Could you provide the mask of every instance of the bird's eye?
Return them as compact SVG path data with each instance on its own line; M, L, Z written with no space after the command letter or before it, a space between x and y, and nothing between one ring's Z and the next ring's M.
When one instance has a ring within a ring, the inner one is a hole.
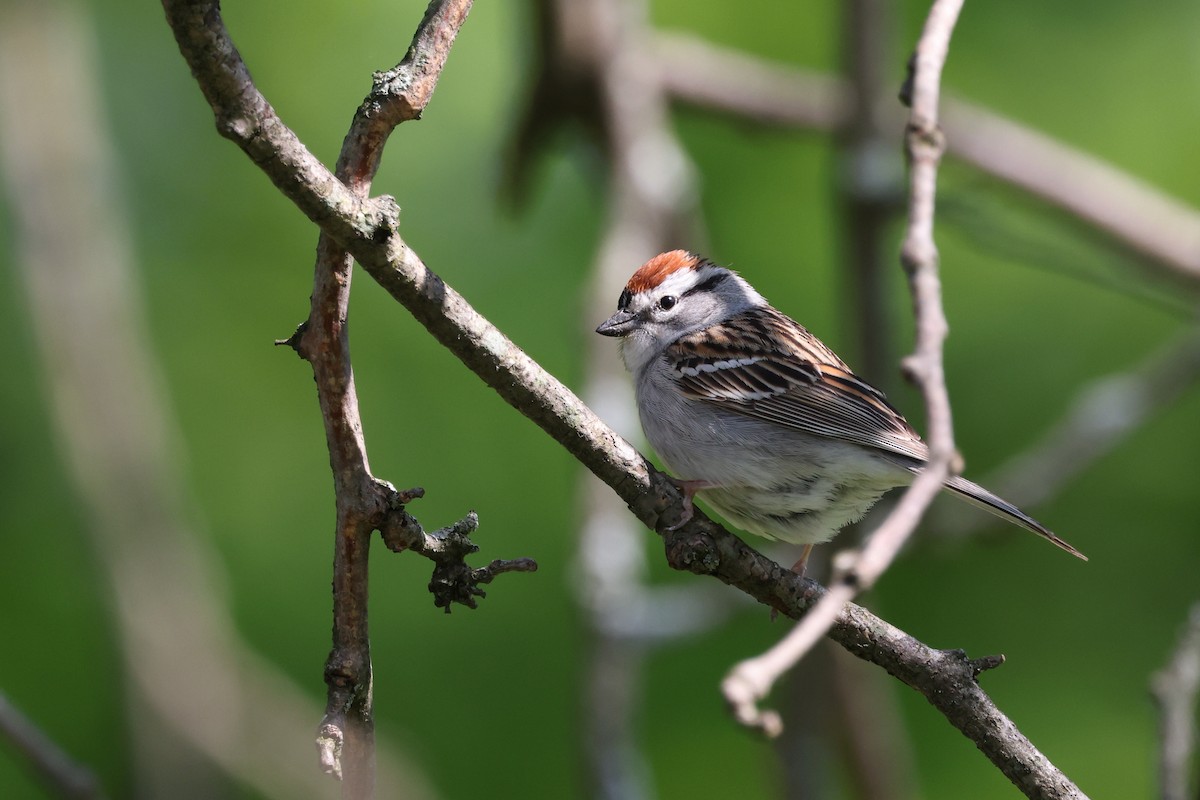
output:
M658 304L661 310L669 310L675 306L679 298L669 295L662 297Z

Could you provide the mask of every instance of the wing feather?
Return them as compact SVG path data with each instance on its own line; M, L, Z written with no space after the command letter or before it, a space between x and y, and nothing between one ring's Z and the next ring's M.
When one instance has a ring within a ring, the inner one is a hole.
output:
M853 374L849 367L798 323L770 308L757 308L726 322L686 335L668 347L665 355L675 372L675 380L687 395L748 416L789 427L811 434L835 438L900 456L899 462L918 473L929 457L926 445L898 411L889 404L882 393ZM1065 550L1085 560L1084 555L1009 502L956 475L947 481L947 488L966 499L1043 536Z
M771 308L758 308L716 325L686 335L667 348L666 355L681 389L688 395L758 419L787 426L812 434L836 438L901 455L923 463L928 449L901 414L889 404L883 394L853 374L849 367L798 323Z

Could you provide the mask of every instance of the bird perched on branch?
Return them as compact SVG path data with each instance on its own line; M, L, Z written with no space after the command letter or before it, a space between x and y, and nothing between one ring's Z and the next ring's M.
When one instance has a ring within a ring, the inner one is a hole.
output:
M620 295L616 312L596 329L598 334L621 338L620 352L634 380L641 423L647 438L684 492L684 524L692 515L692 499L697 494L735 526L768 538L805 546L796 570L801 572L813 545L829 541L842 527L861 518L888 490L910 484L928 460L928 446L882 393L856 376L837 355L796 321L774 308L741 276L684 250L674 250L654 257L635 272ZM1017 507L970 481L955 475L945 482L946 490L1043 537L1083 560L1087 557Z

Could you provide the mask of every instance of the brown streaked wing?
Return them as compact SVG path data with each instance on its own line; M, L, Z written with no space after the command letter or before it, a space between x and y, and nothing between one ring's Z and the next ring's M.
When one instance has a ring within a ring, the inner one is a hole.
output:
M878 390L858 378L834 353L799 324L779 312L766 308L752 310L733 319L683 337L667 349L666 356L674 369L679 387L689 395L745 415L815 434L843 440L924 461L928 450L916 433ZM744 357L754 352L754 359Z

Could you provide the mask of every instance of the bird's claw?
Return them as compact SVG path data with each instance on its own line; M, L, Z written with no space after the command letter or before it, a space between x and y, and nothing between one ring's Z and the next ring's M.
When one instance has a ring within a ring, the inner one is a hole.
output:
M685 492L683 498L681 517L675 524L666 527L665 530L674 532L688 523L694 517L694 507L691 495Z
M684 480L668 476L667 479L682 493L682 507L680 519L672 525L665 528L666 531L675 531L687 524L693 517L695 512L693 498L697 491L708 488L712 488L712 484L704 480Z

